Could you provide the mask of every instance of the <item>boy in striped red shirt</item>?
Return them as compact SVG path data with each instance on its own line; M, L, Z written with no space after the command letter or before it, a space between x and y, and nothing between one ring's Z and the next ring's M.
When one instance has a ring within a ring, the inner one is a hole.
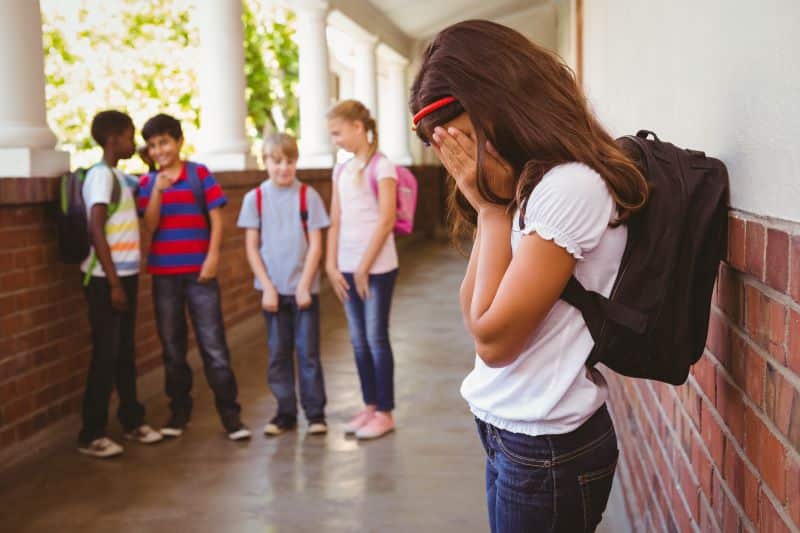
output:
M183 140L180 122L169 115L159 114L147 121L142 130L148 149L148 154L159 169L141 177L137 203L146 228L153 233L148 262L148 271L153 277L152 288L157 327L164 351L166 392L170 399L171 417L160 433L170 437L180 437L189 421L192 408L192 373L187 363L187 329L184 310L187 306L193 324L208 382L214 393L217 410L230 440L250 438L250 431L241 423L236 379L232 371L221 311L219 286L216 277L222 234L222 220L220 209L228 202L220 186L204 165L182 160L180 156Z

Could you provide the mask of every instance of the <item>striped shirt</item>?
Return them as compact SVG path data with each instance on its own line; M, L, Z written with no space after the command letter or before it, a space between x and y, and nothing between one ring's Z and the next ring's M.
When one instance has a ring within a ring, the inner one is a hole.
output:
M155 275L170 275L200 272L209 249L210 235L207 219L197 202L191 187L188 172L193 169L202 186L208 211L225 205L227 201L220 186L206 167L200 164L187 161L183 166L180 176L174 184L162 192L159 227L154 232L148 257L148 273ZM138 211L143 215L147 207L156 180L157 172L152 172L141 177L139 184L138 203Z
M87 218L91 221L91 210L94 205L101 204L110 205L114 179L118 180L120 187L120 197L118 209L106 220L105 234L117 275L121 277L139 274L140 264L140 238L138 220L133 195L124 174L118 170L112 169L104 163L98 163L87 172L82 189L82 193L87 210ZM91 276L107 277L102 266L95 258ZM92 248L90 254L81 265L81 271L87 273L96 251Z

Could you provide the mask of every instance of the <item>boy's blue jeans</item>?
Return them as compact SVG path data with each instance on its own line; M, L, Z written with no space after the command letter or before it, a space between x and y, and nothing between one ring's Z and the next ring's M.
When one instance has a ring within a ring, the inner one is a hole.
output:
M278 403L278 414L297 418L297 402L295 389L294 353L296 348L297 354L301 405L309 421L321 421L325 419L324 411L326 400L323 374L320 356L320 318L319 295L312 295L312 307L300 310L294 296L280 295L278 312L264 312L268 328L269 363L267 377L270 388Z
M357 293L352 273L342 273L349 285L348 299L344 304L362 390L363 402L368 405L376 405L378 411L389 412L395 408L394 399L393 374L394 369L393 354L389 337L389 320L393 293L398 269L386 273L369 275L369 297L363 301Z
M165 370L165 386L173 415L185 422L189 420L193 403L190 395L193 381L192 371L187 362L188 330L185 315L187 306L194 329L207 380L214 394L216 406L223 424L228 431L238 429L241 408L237 402L237 383L231 368L229 351L226 339L221 308L220 291L217 280L200 283L195 274L153 275L152 280L153 299L158 332L162 344Z
M608 501L618 457L617 440L611 419L604 405L578 429L566 434L533 437L500 429L477 419L478 431L487 455L486 466L486 492L491 533L545 532L560 533L594 532L600 522Z

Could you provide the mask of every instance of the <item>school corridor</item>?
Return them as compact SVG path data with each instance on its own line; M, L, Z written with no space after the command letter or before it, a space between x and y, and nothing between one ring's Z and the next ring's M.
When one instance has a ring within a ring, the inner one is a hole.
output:
M340 426L360 404L360 395L344 316L330 291L323 294L322 333L330 431L327 436L305 436L302 418L298 431L275 438L265 438L260 431L272 415L276 405L265 384L267 360L264 321L257 315L230 329L229 335L245 420L255 432L251 442L230 443L221 430L196 353L190 357L195 374L195 411L190 428L182 438L149 446L127 443L125 455L105 462L85 457L75 451L73 434L65 434L45 454L4 473L0 482L0 531L24 533L157 532L176 531L196 533L411 532L456 531L463 533L488 531L483 488L483 455L469 413L458 392L460 381L473 362L470 341L462 329L456 296L465 262L451 246L432 240L404 247L392 321L392 339L396 357L397 431L384 439L362 443L344 436ZM150 421L158 424L167 419L166 402L162 391L160 370L142 379L140 387ZM615 494L604 524L606 532L626 533L620 500ZM111 437L120 437L120 427L112 420Z

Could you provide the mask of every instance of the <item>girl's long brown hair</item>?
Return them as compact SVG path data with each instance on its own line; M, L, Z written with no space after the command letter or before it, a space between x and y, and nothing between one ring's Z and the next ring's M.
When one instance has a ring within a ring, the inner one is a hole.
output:
M452 95L456 101L424 117L417 126L417 135L426 143L434 129L466 112L474 125L478 150L478 189L486 200L512 208L520 207L522 223L527 199L546 172L559 164L578 161L600 173L617 205L618 217L612 224L620 224L645 205L648 195L647 184L641 172L624 153L591 112L570 68L555 54L533 43L519 33L507 27L484 20L470 20L453 25L440 32L424 52L423 63L413 83L409 102L412 114L439 98ZM489 189L483 170L487 139L514 169L516 194L514 198L500 198ZM473 228L476 221L476 213L454 186L450 198L450 205L455 214L454 235L458 236Z

